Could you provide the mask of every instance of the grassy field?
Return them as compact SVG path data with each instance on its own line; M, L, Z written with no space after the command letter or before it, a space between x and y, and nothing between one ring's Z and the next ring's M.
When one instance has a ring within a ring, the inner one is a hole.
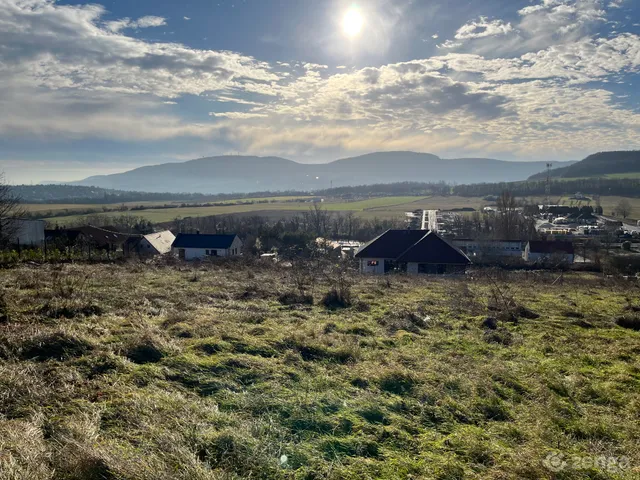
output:
M306 276L306 297L296 298L297 275L285 269L234 264L214 266L123 265L26 266L0 272L0 479L375 479L635 479L640 477L640 331L638 285L573 273L552 286L555 275L543 273L517 274L487 279L477 275L459 279L346 277L353 283L353 306L332 311L320 302L330 284Z
M274 212L282 211L289 215L299 212L307 211L312 207L308 201L292 202L284 201L287 197L273 197L269 203L242 204L235 201L229 201L227 206L196 207L190 206L168 209L150 209L129 212L134 215L141 216L155 223L162 223L169 222L178 217L195 217L230 214L263 214L272 216ZM362 215L378 216L382 218L395 217L406 209L410 210L414 208L413 203L426 197L412 196L397 196L393 197L370 198L366 200L349 202L341 201L328 201L323 203L323 208L335 212L352 212ZM62 225L75 222L86 215L70 215L52 218L51 221ZM111 216L122 215L122 212L107 212L102 215Z
M104 208L111 209L116 209L121 205L131 208L132 207L143 206L148 207L168 205L181 205L189 202L175 201L139 201L135 202L130 202L103 204L22 204L26 211L33 213L40 213L45 215L49 212L54 212L67 211L71 213L90 209L101 210ZM277 197L256 197L240 199L223 200L212 202L213 203L228 204L226 205L240 204L244 202L258 202L263 201L276 202L297 201L295 200L305 201L310 197L294 196L279 196Z
M479 197L437 196L390 196L350 202L328 199L322 204L323 208L333 212L351 212L363 218L372 218L377 217L383 219L404 218L404 212L419 209L432 209L441 210L471 208L478 210L490 203ZM224 206L199 207L191 206L168 209L150 209L128 212L134 215L143 217L154 223L169 223L177 217L196 217L231 214L242 215L256 214L274 218L291 216L308 210L312 205L302 197L272 197L226 201ZM50 222L62 225L80 221L85 215L73 214L74 209L92 208L86 205L57 205L25 205L29 211L45 214L50 211L58 212L62 210L68 210L70 214L66 216L52 217ZM611 196L602 196L601 203L606 214L610 214L623 197ZM588 205L595 206L595 201L581 201L573 200L568 196L558 198L553 196L551 201L567 205ZM629 198L633 208L632 218L640 217L640 198ZM538 203L545 202L543 197L533 197L525 199L530 202ZM120 216L122 211L100 213L107 216ZM255 202L269 200L269 203L256 203L247 205L242 203L250 200ZM93 205L95 209L100 209L102 205ZM286 200L301 200L291 202ZM117 204L109 207L116 208ZM153 206L154 202L148 202ZM155 202L162 204L166 202Z

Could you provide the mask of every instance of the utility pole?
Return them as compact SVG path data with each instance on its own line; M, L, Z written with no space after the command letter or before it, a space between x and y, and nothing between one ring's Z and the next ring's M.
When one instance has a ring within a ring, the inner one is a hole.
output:
M548 163L546 164L547 170L547 176L545 192L546 196L546 204L548 208L550 202L551 186L551 173L552 163Z

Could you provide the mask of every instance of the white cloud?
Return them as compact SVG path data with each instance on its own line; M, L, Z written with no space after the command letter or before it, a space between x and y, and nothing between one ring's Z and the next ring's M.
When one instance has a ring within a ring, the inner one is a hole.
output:
M604 7L604 0L543 0L540 4L524 7L518 11L520 18L514 25L500 20L489 21L483 17L478 21L463 25L456 34L456 41L450 40L442 44L442 48L459 49L485 54L507 56L542 50L554 45L574 42L590 34L606 22L606 11Z
M455 37L458 40L464 40L487 37L505 35L513 31L513 28L511 24L498 19L490 21L487 17L480 17L480 19L478 20L464 25L457 30Z
M156 16L144 16L135 21L128 18L118 20L105 23L107 29L115 33L128 28L134 29L155 27L166 26L167 24L165 18Z
M209 115L213 117L225 118L234 119L240 119L240 120L256 118L266 118L269 116L266 114L246 112L210 112Z
M182 18L186 21L192 20L191 19L191 18L187 16L185 16Z
M640 115L620 105L621 100L593 81L620 81L623 74L636 74L640 68L640 37L626 32L599 38L592 35L594 27L604 24L603 2L595 0L549 0L520 10L517 23L481 18L460 28L453 39L440 46L461 48L458 53L358 69L301 62L263 62L239 53L197 49L177 43L149 42L127 35L127 29L164 25L161 16L103 23L104 8L94 5L64 5L46 0L0 0L0 123L0 137L59 138L103 138L132 141L150 141L180 137L217 139L250 153L310 156L326 151L361 152L380 149L413 149L445 154L452 151L473 155L507 154L526 158L575 151L639 147ZM171 106L183 95L201 95L203 101L219 102L202 125L179 117Z

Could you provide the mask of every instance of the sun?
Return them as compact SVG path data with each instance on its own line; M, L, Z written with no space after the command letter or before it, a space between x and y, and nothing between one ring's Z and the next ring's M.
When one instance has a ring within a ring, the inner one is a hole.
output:
M344 33L349 37L353 38L359 35L361 31L364 24L364 19L362 15L357 8L351 8L344 15L342 24Z

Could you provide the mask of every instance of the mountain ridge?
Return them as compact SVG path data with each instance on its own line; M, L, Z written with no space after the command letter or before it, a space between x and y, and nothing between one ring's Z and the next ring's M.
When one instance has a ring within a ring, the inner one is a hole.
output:
M551 178L575 178L594 177L623 174L640 173L640 151L610 151L608 152L599 152L591 155L580 161L561 168L551 169L550 174ZM541 180L546 178L547 173L543 172L529 177L529 180Z
M462 183L506 182L523 180L545 168L546 162L514 162L482 158L465 158L443 159L433 154L413 152L395 151L391 152L377 152L345 158L322 164L304 164L280 157L240 156L219 156L140 167L124 173L94 176L69 184L124 190L159 192L241 193L255 191L302 190L311 191L330 187L411 181Z

